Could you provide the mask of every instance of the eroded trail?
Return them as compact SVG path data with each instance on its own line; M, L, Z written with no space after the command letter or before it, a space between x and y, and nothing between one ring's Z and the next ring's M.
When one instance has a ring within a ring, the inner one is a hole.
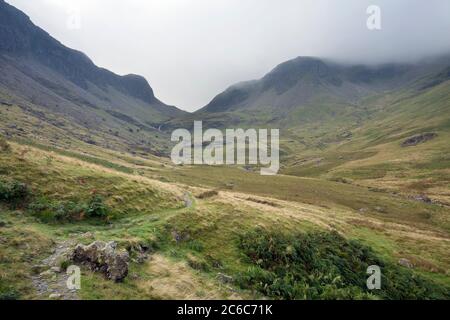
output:
M66 271L61 268L63 262L67 261L70 250L76 243L72 240L67 241L59 242L54 250L53 254L42 261L41 265L34 266L35 271L39 274L32 276L32 282L37 292L39 299L49 299L72 300L80 300L76 289L68 289L68 282L70 275L66 273Z

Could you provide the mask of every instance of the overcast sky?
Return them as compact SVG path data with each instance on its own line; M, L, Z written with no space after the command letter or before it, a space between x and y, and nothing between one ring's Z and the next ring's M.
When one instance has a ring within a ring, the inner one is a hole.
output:
M450 1L443 0L229 0L14 0L6 1L27 13L35 23L66 45L84 52L98 65L120 74L136 73L145 76L154 90L157 97L166 103L191 111L206 105L214 96L233 83L261 77L279 63L301 55L324 57L353 62L375 63L418 59L429 55L450 52ZM381 9L381 31L370 31L365 23L369 16L366 12L369 5L378 5Z

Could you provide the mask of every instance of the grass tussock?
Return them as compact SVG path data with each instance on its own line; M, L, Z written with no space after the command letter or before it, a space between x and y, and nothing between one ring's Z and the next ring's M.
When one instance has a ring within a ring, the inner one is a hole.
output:
M44 197L39 198L28 206L28 211L35 216L41 221L45 223L81 221L87 219L93 219L107 221L112 217L111 209L106 205L103 198L99 195L94 194L88 201L66 201L50 200Z
M37 264L39 260L49 255L52 242L49 237L36 229L23 224L17 224L15 220L14 223L10 223L5 227L1 227L0 256L0 300L6 300L27 299L34 296L35 292L30 278L32 274L32 268L33 264Z
M218 195L219 193L218 191L214 190L209 190L204 192L203 192L196 196L196 198L200 199L204 199L211 198Z
M15 207L21 204L30 197L30 192L28 186L25 184L14 180L10 181L6 180L0 180L0 202L6 203L10 206Z
M0 152L7 153L11 151L11 148L7 141L2 137L0 135Z

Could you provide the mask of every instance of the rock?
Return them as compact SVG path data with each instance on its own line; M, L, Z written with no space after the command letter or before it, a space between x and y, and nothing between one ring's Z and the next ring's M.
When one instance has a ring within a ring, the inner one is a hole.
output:
M59 267L52 267L50 270L53 272L57 273L61 273L61 268Z
M223 267L221 261L217 259L210 255L207 255L206 258L207 261L211 264L213 268L217 268L218 269Z
M94 239L95 237L93 233L91 232L87 232L83 234L82 233L81 238L88 239Z
M234 279L230 276L226 275L222 273L218 273L217 275L217 279L221 282L225 284L228 284L233 283Z
M150 257L149 252L151 251L151 247L149 245L145 244L136 244L138 245L130 246L127 249L127 250L132 258L132 261L136 263L141 264L145 263Z
M379 212L380 213L386 213L386 209L382 207L378 206L376 208L375 206L375 211Z
M71 260L73 253L73 248L75 245L75 243L71 241L67 241L59 244L53 251L52 255L44 260L43 264L48 266L51 267L58 267L60 268L63 263Z
M179 232L175 230L173 231L172 232L172 236L173 238L176 242L178 244L184 241L186 241L190 239L190 235L187 233L183 232Z
M432 203L432 201L428 196L424 195L416 195L418 196L413 196L413 198L414 200L430 204Z
M51 278L55 276L55 272L51 271L53 270L48 270L43 272L42 271L39 275L41 276L39 277L47 278Z
M117 244L113 242L106 243L101 241L96 241L89 245L85 246L80 244L76 246L73 255L73 261L82 263L88 266L94 271L102 272L106 275L108 279L118 282L122 281L128 274L128 269L130 257L127 251L123 250L121 251L117 250Z
M368 208L360 208L359 211L359 213L363 214L368 212Z
M59 299L61 298L61 294L54 293L49 295L49 299Z
M137 274L133 273L135 274L130 275L130 278L133 280L139 280L141 277Z
M137 263L141 264L147 261L149 257L149 255L145 253L138 253L136 259L135 258L136 262Z
M348 139L352 137L353 135L353 133L349 131L346 131L340 134L340 136L341 138Z
M424 143L432 139L438 136L437 135L436 133L425 133L423 134L416 135L407 139L402 143L402 147L406 147L415 146L419 144Z
M42 273L48 269L48 266L44 265L33 265L32 268L32 272L35 274L40 274Z
M407 259L403 258L398 261L399 265L403 266L410 269L414 268L414 265Z

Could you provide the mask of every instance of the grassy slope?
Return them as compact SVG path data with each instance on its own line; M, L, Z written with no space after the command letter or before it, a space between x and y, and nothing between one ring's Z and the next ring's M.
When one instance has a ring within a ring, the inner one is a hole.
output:
M131 275L121 285L108 282L99 275L83 270L81 298L91 299L114 298L241 298L256 297L253 293L233 289L217 280L217 272L235 275L246 270L248 263L237 247L238 236L258 226L270 230L300 231L334 229L351 238L358 239L371 246L381 255L394 262L404 256L415 262L418 272L439 282L449 284L448 272L450 264L446 254L450 248L450 238L446 227L448 212L435 207L374 193L365 188L318 180L281 176L271 180L265 180L257 174L247 173L237 168L226 168L226 175L221 168L171 168L169 163L130 156L114 157L110 151L98 148L95 156L105 158L106 163L119 163L132 173L93 161L89 158L72 157L63 152L48 151L21 144L13 144L13 154L0 154L1 176L21 180L30 184L34 193L42 193L51 198L63 199L88 197L93 189L104 195L112 209L120 213L111 225L101 225L84 222L61 224L42 224L24 210L12 211L3 207L1 218L7 225L0 229L2 236L0 274L3 288L14 289L24 298L37 298L29 278L33 272L29 268L48 255L57 242L70 239L85 243L93 241L82 236L86 232L92 232L96 240L117 240L122 247L140 243L152 244L156 251L151 260L142 265L131 263ZM200 185L222 189L217 196L205 199L195 199L192 207L184 208L182 199L185 192L197 196L206 190ZM424 210L433 211L433 219L416 220L415 215ZM374 210L381 199L388 209L388 215ZM173 239L173 232L186 236L186 240L178 243ZM372 209L363 215L354 209L365 205ZM169 183L157 181L169 179Z
M132 263L130 275L123 284L115 284L105 280L99 275L83 270L83 288L79 296L88 299L115 298L235 298L258 297L255 293L241 291L217 280L218 271L234 276L246 270L249 265L237 246L239 235L258 226L270 230L302 231L317 230L337 230L349 238L357 239L369 245L385 258L395 263L401 258L407 258L415 263L417 272L449 286L450 215L448 207L411 200L407 196L425 193L442 202L448 203L449 195L448 130L449 82L423 92L403 92L369 99L359 106L347 106L345 114L338 118L320 117L311 122L283 131L283 171L286 175L267 177L238 168L192 167L175 167L166 159L144 154L130 155L122 139L136 139L125 127L119 138L81 127L68 121L63 126L51 124L56 118L44 121L16 106L2 106L0 127L14 135L13 154L0 154L0 178L15 178L30 185L34 193L58 200L87 199L94 190L104 196L117 217L110 226L82 222L59 224L43 224L26 211L1 208L0 220L6 223L0 230L0 289L16 291L23 298L37 298L30 279L31 267L47 256L58 242L69 239L86 243L94 240L82 237L82 233L92 232L95 239L117 240L123 248L138 243L152 243L156 251L152 259L143 265ZM401 141L419 132L438 132L438 137L430 142L411 148L400 148ZM195 199L193 207L184 208L184 199L186 191L194 196L211 189L219 190L219 195L205 199ZM88 134L98 140L104 139L117 151L81 142L79 138ZM173 237L174 232L187 236L186 240L177 244ZM9 127L14 123L24 130ZM259 113L260 117L267 118L269 114Z
M378 111L357 125L331 129L325 123L307 136L302 136L304 129L291 129L292 136L301 135L302 139L294 138L298 143L286 143L285 147L289 156L284 160L285 167L283 172L290 175L316 177L331 179L345 178L355 183L395 191L399 191L406 195L428 194L433 199L448 204L450 203L450 194L448 193L450 164L447 156L450 146L448 142L450 131L449 121L450 109L450 83L447 82L425 91L406 91L370 99L364 102L370 109ZM435 132L439 136L432 141L413 147L401 147L402 142L409 137L426 132ZM339 132L344 131L351 133L345 138L339 138ZM299 146L298 141L305 142Z
M66 149L83 151L87 149L96 150L95 146L101 146L108 149L150 156L150 154L155 154L167 152L167 143L170 137L166 134L150 127L144 127L126 118L120 119L100 109L89 109L71 110L75 113L84 115L88 120L83 122L76 118L63 112L57 112L41 106L4 94L0 90L0 131L4 135L24 138L39 141L48 146L58 146ZM1 101L23 101L17 104L6 104Z

